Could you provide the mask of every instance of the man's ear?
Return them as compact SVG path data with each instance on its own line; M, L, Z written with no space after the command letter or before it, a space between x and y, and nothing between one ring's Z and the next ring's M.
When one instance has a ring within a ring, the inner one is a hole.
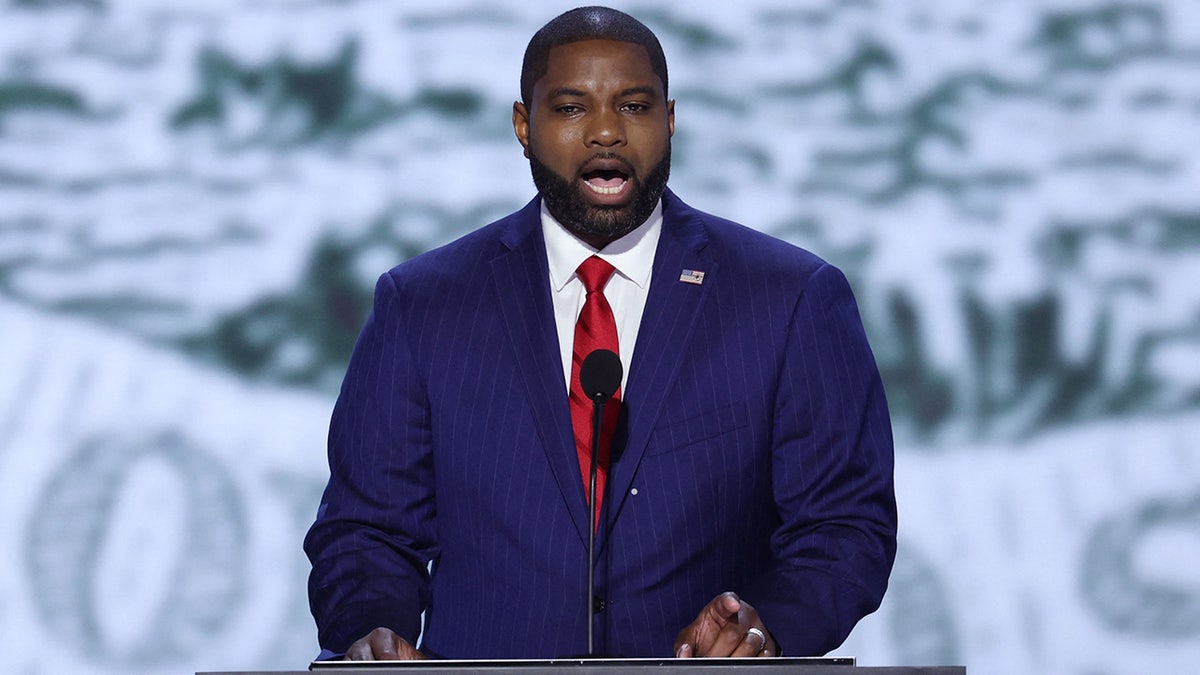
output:
M669 136L673 137L675 130L675 100L670 98L667 102L668 126Z
M524 148L524 156L529 159L529 117L527 107L520 101L515 101L513 105L513 114L512 119L514 132L518 140Z

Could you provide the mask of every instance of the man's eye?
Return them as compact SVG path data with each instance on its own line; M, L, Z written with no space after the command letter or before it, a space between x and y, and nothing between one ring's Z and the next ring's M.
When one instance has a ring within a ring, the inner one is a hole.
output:
M562 105L557 108L558 112L565 114L575 114L581 111L581 107L574 105Z
M626 111L633 112L643 112L648 110L649 106L641 103L626 103L623 107Z

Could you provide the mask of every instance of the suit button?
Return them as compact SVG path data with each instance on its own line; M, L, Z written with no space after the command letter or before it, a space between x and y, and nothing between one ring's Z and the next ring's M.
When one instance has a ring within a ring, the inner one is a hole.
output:
M605 599L601 597L597 596L594 599L594 605L593 607L594 613L602 613L606 608L607 604Z

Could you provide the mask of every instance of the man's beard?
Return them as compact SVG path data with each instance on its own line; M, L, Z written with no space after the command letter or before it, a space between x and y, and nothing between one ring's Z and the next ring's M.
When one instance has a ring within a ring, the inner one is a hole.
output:
M569 231L615 240L634 230L648 219L660 199L669 178L671 153L669 144L663 157L643 179L630 171L627 179L634 198L626 207L596 207L586 202L579 174L568 180L538 160L531 151L529 159L534 182L550 213ZM619 158L616 153L600 153L587 160Z

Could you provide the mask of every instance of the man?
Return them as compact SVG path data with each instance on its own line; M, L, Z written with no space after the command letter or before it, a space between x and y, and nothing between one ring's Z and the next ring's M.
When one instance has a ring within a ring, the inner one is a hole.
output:
M847 282L839 271L803 250L686 206L666 188L675 118L661 46L648 28L621 12L595 7L568 11L535 34L526 52L513 122L540 195L517 213L399 266L379 278L373 311L355 349L330 426L330 481L305 547L313 564L309 594L323 649L352 659L561 657L585 652L588 620L592 620L600 653L622 657L819 655L839 645L859 618L878 607L895 554L891 432L882 387ZM578 363L595 344L617 351L626 371L601 437L594 608L584 610L589 514L585 487L590 455L589 404L578 390Z

